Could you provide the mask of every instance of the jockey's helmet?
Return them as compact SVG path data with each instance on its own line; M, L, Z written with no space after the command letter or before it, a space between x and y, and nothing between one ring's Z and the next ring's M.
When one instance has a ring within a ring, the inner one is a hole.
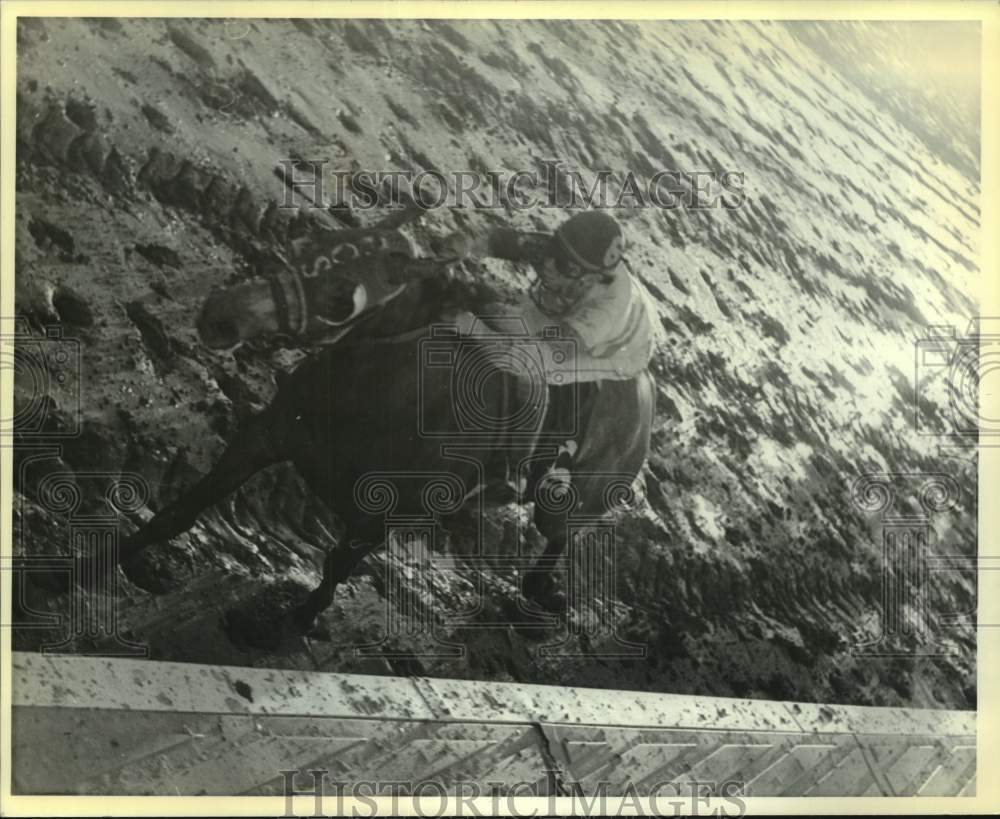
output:
M575 213L554 232L552 254L561 275L574 278L589 274L597 274L611 279L624 255L625 245L621 228L614 218L599 209Z

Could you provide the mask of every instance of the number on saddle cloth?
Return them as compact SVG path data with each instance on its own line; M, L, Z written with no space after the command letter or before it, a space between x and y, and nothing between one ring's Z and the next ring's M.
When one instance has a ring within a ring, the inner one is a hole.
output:
M414 252L409 240L399 230L375 228L322 231L293 241L290 245L290 276L279 281L279 289L293 292L293 298L285 301L297 301L300 306L298 327L303 334L322 334L345 326L367 311L386 303L404 289L406 282L398 280L399 260L413 260Z

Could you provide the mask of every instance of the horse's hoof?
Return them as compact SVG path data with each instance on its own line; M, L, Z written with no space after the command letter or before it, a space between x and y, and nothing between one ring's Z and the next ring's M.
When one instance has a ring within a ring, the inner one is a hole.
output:
M318 632L320 628L318 623L318 619L308 606L304 605L300 605L293 608L289 615L289 621L297 634L301 636L310 636L314 632Z
M315 618L312 627L302 635L310 639L325 642L333 642L333 636L328 626Z
M522 582L522 590L524 595L529 598L533 598L549 590L553 584L552 578L550 573L536 570L530 570L525 572Z
M529 598L547 612L562 615L566 613L568 609L568 602L566 594L560 590L554 589L545 594L535 597Z
M551 613L564 614L567 609L567 599L565 593L558 589L550 573L530 571L524 576L523 591L526 599L537 604L544 610Z
M27 584L47 593L56 595L69 593L72 584L70 571L49 570L44 572L32 571L26 572Z
M140 553L121 561L119 565L126 578L135 586L154 595L161 595L176 590L184 583L170 571L170 566L160 562L163 557L145 552Z

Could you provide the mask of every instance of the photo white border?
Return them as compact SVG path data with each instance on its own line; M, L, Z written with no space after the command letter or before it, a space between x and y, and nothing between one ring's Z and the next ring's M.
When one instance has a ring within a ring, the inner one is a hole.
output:
M16 37L16 17L267 17L569 19L618 19L875 20L980 21L982 25L982 102L981 315L1000 316L1000 214L998 182L1000 108L997 95L1000 67L1000 5L990 0L962 2L758 2L754 0L711 0L704 2L596 2L592 0L519 0L515 2L420 0L329 2L265 2L112 0L71 2L50 0L5 0L0 7L0 262L0 336L12 333L14 294L14 256ZM0 628L0 816L104 816L281 816L285 810L285 797L135 797L11 795L10 707L11 653L9 630ZM994 813L1000 810L1000 776L977 776L977 796L964 798L747 798L748 813L789 814L812 813L827 814ZM978 636L978 707L977 762L979 771L1000 770L997 724L1000 686L1000 571L979 571L978 594L980 625ZM979 556L1000 559L1000 504L989 500L989 488L1000 486L1000 447L982 447L979 462ZM0 451L0 557L9 559L12 548L12 449L4 445ZM13 417L12 371L0 371L0 417ZM0 572L0 622L11 622L11 572ZM550 805L548 799L527 797L516 800L519 815L547 815ZM297 797L293 807L299 817L312 815L313 797ZM991 407L988 417L1000 417L1000 396L981 396ZM572 810L570 797L554 801L560 812ZM491 799L477 800L483 816L490 814ZM390 798L376 799L380 809L389 810ZM634 815L627 799L620 815ZM711 807L729 807L718 799Z

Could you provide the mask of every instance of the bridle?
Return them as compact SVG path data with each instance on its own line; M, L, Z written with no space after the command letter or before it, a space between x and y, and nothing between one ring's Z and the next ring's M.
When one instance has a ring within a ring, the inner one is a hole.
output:
M395 252L386 252L367 257L363 260L364 271L352 270L349 264L333 267L320 276L305 278L289 266L267 277L278 325L278 333L300 338L313 331L332 333L333 337L315 342L322 344L338 340L349 329L400 294L411 284L419 279L442 275L447 266L460 260L456 257L443 258L435 257L417 259ZM344 318L332 318L320 309L323 299L322 289L330 280L324 277L344 275L354 284L354 311Z
M309 322L309 313L304 285L300 275L288 268L268 276L268 281L278 321L279 332L288 335L299 336L305 333Z

